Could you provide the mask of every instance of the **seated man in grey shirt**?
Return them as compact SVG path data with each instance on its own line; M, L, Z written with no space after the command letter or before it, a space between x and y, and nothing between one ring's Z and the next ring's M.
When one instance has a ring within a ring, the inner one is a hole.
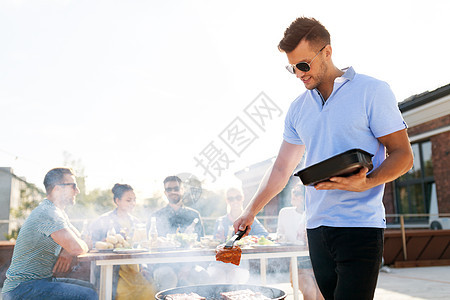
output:
M53 274L59 272L68 272L73 257L88 252L88 246L80 237L80 233L70 222L64 210L69 205L74 205L76 195L80 193L76 183L75 177L71 169L63 168L56 168L49 171L45 177L44 184L48 197L42 201L39 206L32 211L20 230L14 250L11 264L6 274L7 277L3 285L2 296L4 300L15 299L98 299L98 295L90 283L79 280L66 278L54 278Z

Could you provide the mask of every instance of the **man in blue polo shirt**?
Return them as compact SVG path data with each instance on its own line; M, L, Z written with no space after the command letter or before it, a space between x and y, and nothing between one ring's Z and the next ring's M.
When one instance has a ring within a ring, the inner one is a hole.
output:
M242 214L234 223L235 231L250 225L258 212L277 194L282 190L306 151L305 163L307 167L353 148L359 148L374 155L372 160L374 168L369 174L367 168L363 168L356 174L349 177L333 177L306 189L307 232L311 260L318 285L325 299L373 299L383 250L383 238L385 225L385 214L382 200L385 183L393 180L405 173L412 167L413 158L406 128L393 93L385 82L355 72L353 68L339 69L332 63L332 50L329 33L323 25L315 19L302 17L297 19L287 28L279 45L279 50L286 53L289 63L286 68L303 82L307 90L292 102L286 117L282 144L276 161L263 180L259 189Z
M15 245L11 264L6 274L7 277L2 288L2 296L4 300L17 300L21 299L46 300L54 299L67 300L91 300L98 299L98 295L91 284L84 281L68 278L54 278L53 273L65 272L69 270L73 257L88 252L88 246L80 237L80 233L70 222L64 210L66 206L74 204L76 195L80 192L77 186L74 174L70 168L54 168L45 175L44 184L48 197L42 201L38 207L33 210L21 228Z

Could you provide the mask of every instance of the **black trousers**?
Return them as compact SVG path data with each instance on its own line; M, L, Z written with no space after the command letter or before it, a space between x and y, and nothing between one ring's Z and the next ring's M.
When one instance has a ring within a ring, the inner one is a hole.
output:
M384 229L379 228L341 227L330 227L323 226L316 228L307 230L310 256L317 283L322 294L326 300L358 300L373 299L382 259L384 239Z

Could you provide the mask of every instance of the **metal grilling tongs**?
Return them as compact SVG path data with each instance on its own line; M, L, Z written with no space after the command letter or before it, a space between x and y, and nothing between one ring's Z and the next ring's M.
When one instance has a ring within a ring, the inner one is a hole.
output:
M229 249L233 247L233 246L236 241L241 239L247 230L247 228L243 231L241 231L241 230L234 234L226 243L224 247L225 249Z

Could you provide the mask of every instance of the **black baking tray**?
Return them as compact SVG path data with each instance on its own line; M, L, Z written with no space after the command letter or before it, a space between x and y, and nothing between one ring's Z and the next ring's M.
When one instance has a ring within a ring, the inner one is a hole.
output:
M367 167L369 171L373 169L373 165L371 159L373 155L361 149L352 149L310 166L295 173L294 175L299 177L304 185L314 185L322 181L326 181L331 177L337 176L346 177L358 173L362 167Z

